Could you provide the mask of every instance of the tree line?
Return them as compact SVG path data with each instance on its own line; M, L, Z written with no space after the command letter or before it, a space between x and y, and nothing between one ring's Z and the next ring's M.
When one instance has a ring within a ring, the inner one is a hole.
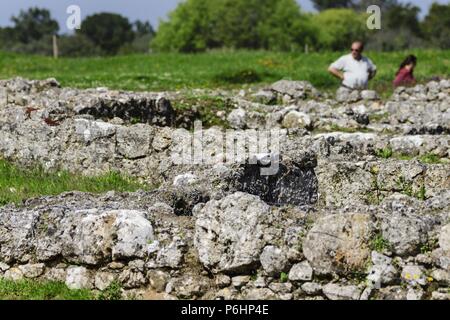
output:
M303 11L295 0L185 0L178 5L160 25L156 33L150 22L132 21L118 14L101 13L88 16L82 21L81 28L71 35L59 35L59 51L62 56L72 56L110 55L147 52L151 50L157 52L199 52L221 48L240 49L259 49L281 51L302 51L307 47L310 51L341 50L348 49L349 41L353 39L365 40L368 49L385 51L432 47L446 49L450 48L450 4L442 4L434 3L424 20L419 19L420 9L410 3L401 3L397 0L312 0L318 13L308 13ZM0 28L0 50L50 55L52 51L52 36L58 33L60 29L57 21L52 18L48 9L31 8L12 18L13 27ZM366 12L367 6L375 4L381 8L382 16L381 30L368 30L366 23L368 16Z
M149 45L155 34L154 30L150 23L141 21L130 22L129 19L118 14L108 13L99 13L87 17L82 21L81 28L73 34L58 35L58 45L60 54L64 56L86 56L109 55L149 52ZM57 21L52 18L49 10L35 7L27 10L22 10L18 15L11 18L13 27L0 28L0 50L34 54L51 55L53 48L52 40L53 36L58 34L60 27Z
M419 20L420 8L409 3L402 3L396 0L312 0L318 13L304 13L295 0L186 0L179 5L160 26L151 46L157 51L197 52L217 48L229 48L260 49L290 51L302 50L306 45L312 50L348 50L349 40L358 39L366 41L368 49L388 51L421 47L450 48L450 4L433 4L423 22ZM367 7L375 4L381 8L382 24L381 30L368 30L367 25Z

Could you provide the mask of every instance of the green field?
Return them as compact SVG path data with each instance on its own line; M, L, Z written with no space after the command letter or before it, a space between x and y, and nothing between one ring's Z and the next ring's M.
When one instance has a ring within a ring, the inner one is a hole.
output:
M338 52L302 54L298 53L282 53L259 51L218 51L209 53L195 54L163 54L123 56L96 58L62 58L55 60L49 57L33 56L5 53L0 53L0 78L4 79L19 76L32 79L39 79L54 77L64 86L81 88L98 87L139 91L173 90L195 88L236 88L248 84L267 84L281 79L300 80L307 80L321 90L334 90L339 84L326 71L330 63L344 53ZM409 52L399 52L387 53L371 52L365 53L377 64L379 71L377 78L370 85L382 93L391 90L391 83L398 66L406 55L410 53L417 55L419 62L416 75L419 81L425 81L434 76L448 77L450 73L450 51L428 50L413 50Z

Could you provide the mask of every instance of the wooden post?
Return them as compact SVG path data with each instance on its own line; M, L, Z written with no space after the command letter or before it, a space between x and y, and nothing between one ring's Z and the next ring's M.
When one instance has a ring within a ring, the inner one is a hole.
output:
M309 52L309 48L308 44L305 44L305 54L308 54Z
M58 59L59 53L58 46L57 35L53 35L53 57L56 59Z

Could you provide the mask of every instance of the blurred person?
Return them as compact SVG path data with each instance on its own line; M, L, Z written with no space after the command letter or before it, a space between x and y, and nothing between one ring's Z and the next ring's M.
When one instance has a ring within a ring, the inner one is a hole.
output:
M334 76L342 81L342 87L351 90L363 90L368 88L369 81L375 77L377 72L377 66L368 58L363 56L362 54L364 50L364 43L360 41L355 41L351 47L351 53L340 58L329 67L328 71Z
M394 87L405 86L412 86L416 84L417 82L414 76L414 70L417 65L417 57L413 55L410 55L406 57L406 58L401 64L398 71L397 71L395 79L393 83Z

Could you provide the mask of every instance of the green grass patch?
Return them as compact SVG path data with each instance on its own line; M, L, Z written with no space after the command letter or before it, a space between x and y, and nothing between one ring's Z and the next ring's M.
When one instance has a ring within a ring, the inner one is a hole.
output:
M391 148L386 148L382 149L378 149L376 152L376 156L380 158L387 159L391 158L393 156L393 152Z
M384 239L381 233L377 233L372 239L370 243L370 249L376 251L380 253L384 252L386 250L390 250L391 246L388 240Z
M181 113L185 112L191 113L194 107L196 111L196 115L195 119L201 120L203 126L208 128L214 126L220 126L227 129L229 125L225 118L217 116L219 111L225 114L225 115L231 112L235 107L230 99L219 96L201 95L203 96L189 96L189 95L180 99L176 99L172 101L172 104L175 109Z
M438 155L432 154L425 154L419 158L419 161L426 164L438 164L442 163L441 159Z
M55 195L70 191L77 191L95 193L101 193L113 190L121 192L133 192L140 189L147 190L151 188L149 186L141 184L129 177L124 176L117 172L111 172L103 175L92 177L88 177L64 171L54 172L48 172L39 166L32 168L25 168L15 165L8 161L0 159L0 205L4 205L8 203L20 203L26 199L46 195Z
M421 253L424 254L431 252L437 248L438 248L439 244L439 243L438 239L434 238L430 238L427 242L421 245L420 250Z
M121 285L117 282L112 282L107 289L97 292L86 289L69 289L63 282L53 281L44 281L25 279L17 281L2 279L0 279L0 300L123 300Z
M330 64L346 52L296 53L288 53L261 51L231 51L227 50L196 54L160 53L162 54L117 56L113 57L65 58L55 59L48 57L8 53L0 53L0 74L2 78L21 76L26 78L39 79L54 77L65 86L81 88L102 87L135 91L172 90L187 88L233 88L240 87L244 84L268 84L282 79L293 80L306 80L322 91L332 91L338 88L339 82L327 73L327 69ZM448 77L450 73L450 50L424 50L416 49L411 51L387 52L369 52L365 53L378 65L378 76L370 83L371 89L377 90L384 98L392 94L392 82L399 65L406 55L415 54L419 61L415 74L419 82L424 82L434 76Z
M398 160L407 161L413 160L414 158L414 156L406 154L394 154L393 157Z
M378 113L369 115L369 117L370 123L377 122L381 122L388 119L390 114L388 112L384 112L382 113Z
M407 181L404 176L400 176L397 180L396 182L397 188L398 191L410 197L414 197L419 200L424 201L427 199L426 194L426 190L425 185L422 184L418 190L414 190L412 181Z
M90 290L73 290L68 288L64 283L51 281L47 282L34 281L30 280L11 281L11 280L0 279L0 300L92 300L96 298Z
M283 272L281 272L280 277L280 281L281 283L285 283L288 282L289 278L287 273Z

